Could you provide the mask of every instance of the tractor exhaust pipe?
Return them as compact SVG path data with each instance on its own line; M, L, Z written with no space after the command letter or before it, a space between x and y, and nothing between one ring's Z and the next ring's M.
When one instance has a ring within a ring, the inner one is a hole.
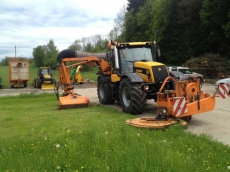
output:
M68 49L62 51L58 54L57 59L57 66L60 66L61 64L61 60L65 58L83 57L87 57L94 56L98 57L100 59L106 59L106 53L94 53L84 52L76 50L76 51Z

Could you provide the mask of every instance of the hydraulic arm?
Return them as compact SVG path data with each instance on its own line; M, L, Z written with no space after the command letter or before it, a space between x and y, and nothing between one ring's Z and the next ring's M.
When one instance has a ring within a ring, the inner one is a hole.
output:
M93 54L91 53L82 52L70 50L65 50L61 52L60 52L58 57L57 58L58 66L57 68L59 80L55 87L55 92L57 97L59 101L58 106L59 104L59 109L63 109L75 107L87 107L89 103L89 100L87 96L83 96L78 94L74 92L74 87L71 82L70 77L70 69L73 67L78 66L82 64L85 64L89 66L94 66L96 65L99 69L99 73L101 73L104 75L110 75L111 73L111 68L109 65L102 57L105 57L105 54L95 54L93 55L97 55L102 58L99 58L95 56L89 56ZM59 89L60 85L63 91L61 98L59 95ZM66 64L69 63L68 65Z

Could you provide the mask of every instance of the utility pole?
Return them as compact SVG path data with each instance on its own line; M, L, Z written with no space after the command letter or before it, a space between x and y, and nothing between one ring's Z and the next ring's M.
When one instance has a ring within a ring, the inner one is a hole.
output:
M16 45L15 47L15 61L16 59Z
M154 36L154 53L153 57L154 59L152 60L156 61L157 54L156 56L157 53L156 48L156 39L158 30L153 30Z

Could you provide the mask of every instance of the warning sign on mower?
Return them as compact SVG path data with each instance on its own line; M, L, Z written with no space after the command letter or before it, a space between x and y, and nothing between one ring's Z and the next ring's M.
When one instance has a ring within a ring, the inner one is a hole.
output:
M219 87L219 91L220 97L224 99L228 97L229 97L229 90L228 85L224 84L220 84Z
M173 107L174 115L177 117L182 114L187 113L188 109L187 108L186 102L184 97L178 97L173 99L175 99L175 101Z

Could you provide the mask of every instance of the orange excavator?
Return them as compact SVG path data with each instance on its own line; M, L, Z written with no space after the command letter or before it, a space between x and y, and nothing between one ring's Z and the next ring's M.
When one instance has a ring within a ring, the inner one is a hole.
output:
M63 109L73 107L87 107L89 104L89 99L85 96L74 93L74 88L70 80L70 68L85 64L92 66L97 66L99 70L97 73L98 77L97 82L97 91L99 102L102 104L113 104L116 100L122 108L123 112L133 114L139 114L143 112L147 100L154 99L157 106L157 113L156 117L145 117L127 120L126 124L138 127L149 128L163 128L167 126L181 121L185 126L190 121L193 115L199 114L213 110L215 106L216 91L213 96L203 92L200 87L200 79L194 78L187 78L180 72L169 72L164 64L153 61L152 55L153 42L133 42L119 43L111 41L109 44L111 51L110 53L91 53L69 50L64 50L59 53L57 59L59 82L56 83L55 90L58 100L59 109ZM224 87L222 94L229 98L228 90ZM63 92L61 97L59 95L59 87L61 86Z

